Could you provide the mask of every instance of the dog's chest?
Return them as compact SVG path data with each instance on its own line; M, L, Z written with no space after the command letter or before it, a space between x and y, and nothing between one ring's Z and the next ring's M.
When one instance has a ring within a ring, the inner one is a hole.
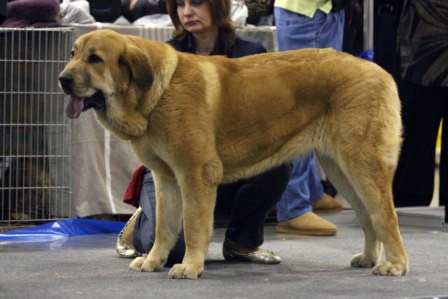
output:
M149 135L145 135L140 138L135 139L130 142L133 149L136 154L140 160L146 166L151 169L155 169L159 166L161 162L165 165L170 159L169 152L166 148L166 144L159 139Z

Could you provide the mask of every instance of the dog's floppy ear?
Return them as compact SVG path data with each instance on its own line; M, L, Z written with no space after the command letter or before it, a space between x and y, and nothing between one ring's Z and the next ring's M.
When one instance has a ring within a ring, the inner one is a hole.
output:
M133 80L137 85L140 88L144 90L148 89L151 87L153 80L152 68L151 67L148 56L140 49L134 46L127 46L126 50L120 57L120 62L128 67L131 73Z

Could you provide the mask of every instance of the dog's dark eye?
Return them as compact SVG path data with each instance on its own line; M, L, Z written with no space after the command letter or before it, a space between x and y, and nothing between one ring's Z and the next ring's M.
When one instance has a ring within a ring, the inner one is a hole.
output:
M99 56L95 54L91 54L90 56L89 54L88 61L90 63L100 63L104 61L99 57Z
M74 49L73 51L72 49L70 53L70 58L73 58L75 53Z

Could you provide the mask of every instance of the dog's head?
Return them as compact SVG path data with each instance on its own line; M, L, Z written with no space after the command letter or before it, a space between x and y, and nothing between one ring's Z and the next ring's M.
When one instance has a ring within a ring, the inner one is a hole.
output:
M137 108L138 102L138 95L150 88L153 80L149 57L140 49L132 44L127 37L110 30L99 30L81 36L77 39L71 52L71 58L59 77L60 86L66 94L70 96L70 100L66 108L66 115L71 118L78 118L83 111L93 108L100 112L114 113L106 110L132 110Z

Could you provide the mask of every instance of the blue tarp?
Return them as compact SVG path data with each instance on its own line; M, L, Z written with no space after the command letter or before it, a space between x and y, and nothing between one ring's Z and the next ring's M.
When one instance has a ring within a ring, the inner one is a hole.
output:
M12 230L4 233L0 233L0 244L19 242L21 243L26 242L45 242L68 238L69 237L94 234L119 233L124 226L124 222L87 219L65 219L53 222L35 226Z

